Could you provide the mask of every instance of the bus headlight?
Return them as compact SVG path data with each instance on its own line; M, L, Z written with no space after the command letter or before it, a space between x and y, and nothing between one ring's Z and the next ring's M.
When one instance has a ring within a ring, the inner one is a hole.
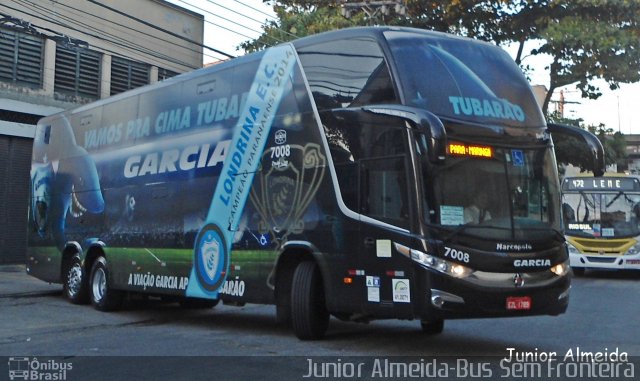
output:
M411 259L423 266L457 278L465 278L472 274L473 270L463 265L445 260L422 252L417 250L411 249L410 254Z
M625 254L626 255L635 255L639 253L640 253L640 243L637 243L630 248L629 248Z
M551 267L550 270L552 272L558 276L562 276L566 275L569 271L569 266L568 262L564 262Z

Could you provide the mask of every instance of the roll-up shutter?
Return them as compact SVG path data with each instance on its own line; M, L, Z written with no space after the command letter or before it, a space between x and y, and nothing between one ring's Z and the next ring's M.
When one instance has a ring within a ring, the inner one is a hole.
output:
M20 264L25 263L26 253L27 222L30 176L30 170L32 139L0 135L0 179L4 179L0 183L0 264Z

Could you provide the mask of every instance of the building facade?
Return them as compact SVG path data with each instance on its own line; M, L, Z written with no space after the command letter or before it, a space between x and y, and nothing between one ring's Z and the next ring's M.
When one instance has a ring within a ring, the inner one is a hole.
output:
M161 0L2 0L0 7L0 264L23 263L25 259L28 199L29 195L31 147L37 121L42 117L202 67L202 48L204 29L204 16Z
M631 134L625 135L627 158L628 170L630 174L640 175L640 134Z

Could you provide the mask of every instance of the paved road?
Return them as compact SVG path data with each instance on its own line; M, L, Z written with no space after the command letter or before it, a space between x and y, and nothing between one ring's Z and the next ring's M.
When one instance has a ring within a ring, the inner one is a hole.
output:
M556 352L560 358L568 352L586 351L608 353L626 353L630 356L640 356L640 302L640 274L590 273L586 277L574 279L569 311L558 317L543 317L447 321L443 334L431 337L422 335L417 321L381 321L368 324L345 323L333 319L326 339L315 342L300 342L289 330L275 325L275 307L256 305L241 307L219 306L211 310L182 310L175 304L163 303L158 300L132 300L118 313L101 313L88 306L71 305L64 300L56 287L17 295L3 295L0 287L0 356L170 356L275 356L270 358L255 357L249 362L240 357L232 361L219 357L205 361L217 371L226 365L234 372L248 376L265 374L265 367L274 362L286 362L282 370L302 375L308 370L307 356L323 356L346 359L350 356L418 356L422 358L433 356L450 356L454 359L470 356L494 356L505 359L509 348L522 352L545 354ZM179 377L184 359L163 357L145 363L151 370ZM125 362L135 369L139 364L135 361L109 357L98 362L103 370L115 370ZM91 367L96 368L95 359L74 359ZM203 363L191 360L189 370L197 369Z

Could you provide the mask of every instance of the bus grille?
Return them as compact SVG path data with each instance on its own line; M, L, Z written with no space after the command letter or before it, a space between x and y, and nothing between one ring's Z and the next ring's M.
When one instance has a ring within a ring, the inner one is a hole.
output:
M606 254L621 254L627 251L630 247L634 245L637 241L633 239L590 239L584 238L568 237L568 241L585 253Z
M615 262L617 258L605 257L598 257L588 256L587 258L590 262L597 263L613 263Z

